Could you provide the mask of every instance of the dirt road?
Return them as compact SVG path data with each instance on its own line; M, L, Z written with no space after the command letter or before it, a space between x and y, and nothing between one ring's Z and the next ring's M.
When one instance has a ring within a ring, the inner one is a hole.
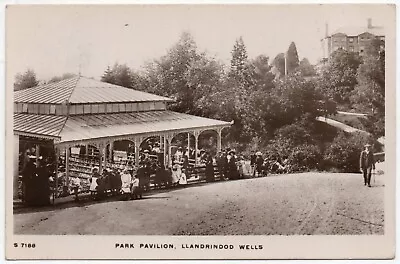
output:
M370 188L364 186L361 174L304 173L234 181L202 184L185 188L148 193L143 200L125 201L110 200L99 202L88 202L72 203L55 208L51 207L32 210L16 210L14 217L14 229L16 234L73 234L124 235L276 235L317 234L383 234L384 216L384 175L377 175L375 184Z

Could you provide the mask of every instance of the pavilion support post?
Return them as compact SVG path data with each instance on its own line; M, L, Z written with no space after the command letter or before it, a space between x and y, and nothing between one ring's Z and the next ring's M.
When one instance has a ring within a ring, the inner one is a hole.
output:
M199 165L198 164L198 144L199 132L195 131L194 135L195 139L195 166Z
M101 175L103 171L102 156L103 148L101 145L98 147L99 153L99 157L98 155L99 161L99 172Z
M172 165L172 138L174 137L170 136L168 138L168 165L171 169Z
M65 186L69 186L69 164L70 152L70 148L68 145L65 150L65 163L66 177Z
M107 144L104 144L102 156L103 159L104 157L104 170L107 166Z
M19 175L19 137L18 135L14 135L14 164L13 183L13 197L14 199L18 198L18 193L19 187L18 183Z
M190 153L189 155L190 151L190 134L188 131L188 134L187 143L188 141L187 146L187 155L189 159L190 155Z
M37 143L35 146L36 156L36 166L38 169L39 165L40 150L40 147Z
M169 140L168 145L169 146L168 149L168 163L169 167L172 167L172 149L171 140Z
M217 152L221 152L222 146L222 139L221 135L222 133L222 129L218 129L217 132Z
M138 167L139 165L139 140L135 139L134 142L135 158L135 166Z
M89 156L89 146L87 143L85 146L85 152L87 159Z
M163 149L164 163L164 167L167 163L167 141L166 136L163 136Z
M58 172L59 162L59 158L60 152L59 154L59 149L57 146L55 149L55 175L54 179L53 194L53 206L55 203L55 199L57 198L58 190Z
M114 142L112 141L110 142L109 153L109 159L112 164L113 162L113 156Z

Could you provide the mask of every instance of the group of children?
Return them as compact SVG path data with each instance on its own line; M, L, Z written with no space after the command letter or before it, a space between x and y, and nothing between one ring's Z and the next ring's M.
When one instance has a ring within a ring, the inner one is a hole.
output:
M133 170L133 168L125 167L121 169L116 169L113 171L107 168L104 173L100 175L97 167L92 169L92 174L89 180L90 182L90 187L89 187L91 199L101 198L107 195L108 190L115 195L122 194L124 199L137 199L142 198L142 189L140 185L140 181L136 174Z

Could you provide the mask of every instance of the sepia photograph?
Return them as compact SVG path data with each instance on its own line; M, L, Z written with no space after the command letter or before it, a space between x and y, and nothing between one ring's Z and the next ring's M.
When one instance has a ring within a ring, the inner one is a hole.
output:
M7 5L6 10L6 187L6 252L9 259L63 259L67 258L154 259L393 258L395 246L395 56L396 6L387 4L289 5ZM311 243L322 250L309 250ZM98 247L97 253L89 250L90 246Z

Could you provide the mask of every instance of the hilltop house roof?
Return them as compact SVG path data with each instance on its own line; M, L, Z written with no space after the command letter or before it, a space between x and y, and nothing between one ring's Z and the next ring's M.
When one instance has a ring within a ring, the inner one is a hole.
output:
M384 29L383 27L379 27L373 26L375 27L342 27L334 31L330 36L341 33L346 35L349 36L358 36L364 33L368 33L372 34L376 36L384 36L385 34Z

